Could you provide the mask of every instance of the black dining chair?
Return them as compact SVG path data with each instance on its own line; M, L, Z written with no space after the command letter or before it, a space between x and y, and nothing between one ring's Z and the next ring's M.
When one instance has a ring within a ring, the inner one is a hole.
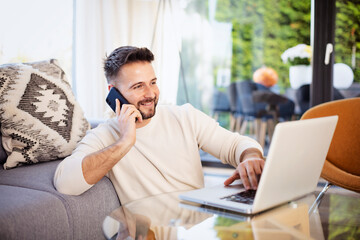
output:
M301 86L296 90L296 99L299 105L300 110L299 115L302 116L310 107L310 84L306 84ZM333 87L333 100L339 100L344 99L344 97L337 88Z
M228 89L228 93L230 105L231 114L230 119L230 130L233 131L239 132L240 130L243 119L243 112L242 107L239 96L238 97L237 87L236 89L237 82L233 82L229 85Z
M216 120L218 120L219 114L222 113L231 113L231 111L228 93L215 89L214 93L213 93L211 110L213 118Z
M257 90L263 88L255 83L251 81L243 81L241 82L236 82L236 86L238 97L240 101L243 115L243 122L240 129L240 134L244 135L245 134L254 135L255 137L260 143L263 147L265 144L265 133L263 129L267 125L266 121L272 117L267 114L266 107L266 103L254 102L253 97L253 92Z

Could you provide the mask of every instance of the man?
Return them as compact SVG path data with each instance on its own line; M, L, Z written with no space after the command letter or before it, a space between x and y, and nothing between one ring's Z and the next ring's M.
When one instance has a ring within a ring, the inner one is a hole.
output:
M225 181L224 185L229 185L236 179L241 178L246 188L257 189L257 176L261 174L264 164L261 146L255 141L250 138L229 131L221 127L211 118L188 104L181 106L157 106L159 95L156 76L151 63L155 58L149 49L126 46L115 49L105 61L104 67L109 89L113 87L117 88L130 104L124 104L120 109L120 102L116 100L116 117L111 119L88 132L71 155L60 163L55 173L54 184L57 190L65 194L78 195L84 192L105 176L109 177L113 184L122 203L161 193L200 188L204 186L199 148L221 159L222 162L231 164L237 168L233 175Z

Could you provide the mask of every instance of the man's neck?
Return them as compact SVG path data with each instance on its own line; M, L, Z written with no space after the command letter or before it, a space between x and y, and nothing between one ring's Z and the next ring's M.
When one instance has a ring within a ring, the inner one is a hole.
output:
M145 127L148 123L149 124L151 120L151 118L144 120L140 123L138 122L137 121L136 126L137 130L139 128Z

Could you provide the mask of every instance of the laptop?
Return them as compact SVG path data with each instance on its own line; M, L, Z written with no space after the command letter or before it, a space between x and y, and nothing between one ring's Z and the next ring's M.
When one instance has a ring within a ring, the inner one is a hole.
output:
M181 200L193 202L246 214L255 214L299 198L314 191L317 185L332 138L338 120L338 116L325 117L295 121L278 123L275 128L271 144L268 153L263 171L256 191L252 190L246 191L240 180L235 184L228 186L222 185L194 190L178 195Z

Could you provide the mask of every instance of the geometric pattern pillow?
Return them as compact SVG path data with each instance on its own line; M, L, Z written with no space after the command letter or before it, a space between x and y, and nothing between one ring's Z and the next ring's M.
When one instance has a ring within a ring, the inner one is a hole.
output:
M0 117L3 146L8 155L4 168L9 169L25 164L31 164L59 159L63 158L71 154L77 144L83 137L90 126L83 113L82 109L75 99L71 87L68 82L63 71L59 66L56 60L52 59L47 61L31 63L8 64L0 66Z

